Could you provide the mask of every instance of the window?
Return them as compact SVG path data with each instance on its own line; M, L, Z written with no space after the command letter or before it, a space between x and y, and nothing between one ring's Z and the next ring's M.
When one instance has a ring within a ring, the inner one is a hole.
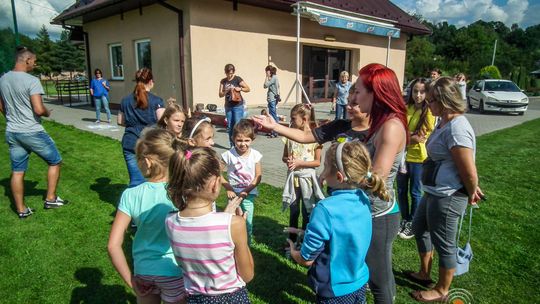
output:
M137 70L144 67L148 68L152 68L151 61L151 45L150 40L146 39L144 40L139 40L135 41L136 60L136 64Z
M115 80L123 80L124 78L124 73L122 55L122 45L120 44L112 44L110 45L109 46L110 55L111 73L112 77L111 78Z

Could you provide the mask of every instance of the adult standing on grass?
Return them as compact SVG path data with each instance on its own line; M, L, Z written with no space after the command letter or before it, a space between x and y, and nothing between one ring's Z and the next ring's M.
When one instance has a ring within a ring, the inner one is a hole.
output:
M44 92L39 79L29 74L35 67L36 55L25 47L17 47L14 69L0 78L0 111L5 115L7 123L5 137L9 147L12 172L11 179L11 188L19 218L23 219L31 215L35 209L27 207L24 201L24 176L27 169L30 153L34 152L48 164L47 184L47 192L44 204L44 209L58 208L68 203L56 195L56 189L59 178L62 159L54 142L41 125L41 116L49 117L51 113L44 105L41 96Z
M269 114L273 117L275 121L279 121L277 114L277 106L280 88L279 85L279 81L276 74L277 70L275 66L268 65L265 69L266 76L264 86L267 90L267 101ZM277 137L277 133L271 132L267 137L271 138Z
M240 92L249 92L250 89L246 82L239 76L235 76L235 68L233 64L226 64L224 70L226 77L220 81L219 92L219 98L225 97L225 108L227 123L227 129L229 137L229 142L231 147L234 147L234 142L232 138L232 135L234 127L244 116L244 105L245 101Z
M415 237L420 258L420 272L405 272L410 279L428 287L434 283L431 279L431 269L433 258L433 248L437 251L439 258L439 280L433 289L425 291L416 291L411 294L416 301L423 302L442 302L446 300L456 267L456 258L457 248L456 237L459 219L464 213L468 204L475 204L484 196L478 185L478 177L475 162L476 143L474 131L465 116L466 106L462 99L457 84L449 77L441 77L430 85L427 98L432 114L441 118L440 122L427 141L426 146L429 159L424 164L423 184L424 194L414 217L412 226Z
M365 141L373 161L373 172L384 178L390 197L389 201L370 195L373 222L373 234L369 250L366 259L370 272L369 286L375 299L375 303L393 303L396 293L396 289L392 267L392 243L397 234L399 227L399 209L392 186L407 143L407 125L406 110L397 78L394 71L380 64L370 64L359 70L359 78L355 85L355 91L349 101L348 110L351 117L357 116L356 122L358 128L366 122L371 122ZM293 140L303 143L307 143L316 141L323 143L332 139L334 134L340 134L351 129L351 123L344 120L336 120L331 129L324 125L309 132L288 128L278 124L269 117L254 117L256 122ZM362 115L366 120L361 119Z
M91 96L93 96L95 104L96 112L96 124L101 122L100 118L101 112L101 104L104 107L107 115L107 120L110 125L111 121L111 113L109 108L108 93L110 89L110 85L108 81L102 77L102 71L99 69L95 69L95 78L91 80L90 88L90 92Z
M153 75L150 68L142 68L137 71L135 77L136 81L136 85L133 93L127 96L122 99L119 112L117 118L118 125L125 126L125 132L122 139L122 148L130 179L129 185L130 189L146 181L138 167L135 152L135 145L140 136L142 130L146 127L156 124L163 114L164 108L164 102L162 98L150 93L154 85Z

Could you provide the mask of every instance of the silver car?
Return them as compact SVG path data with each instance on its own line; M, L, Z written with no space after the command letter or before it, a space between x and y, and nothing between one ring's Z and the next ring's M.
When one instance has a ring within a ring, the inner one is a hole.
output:
M489 79L477 81L473 87L468 92L467 100L469 109L477 108L482 113L488 111L511 112L516 112L520 115L523 115L527 109L529 101L528 97L523 92L516 84L509 80Z

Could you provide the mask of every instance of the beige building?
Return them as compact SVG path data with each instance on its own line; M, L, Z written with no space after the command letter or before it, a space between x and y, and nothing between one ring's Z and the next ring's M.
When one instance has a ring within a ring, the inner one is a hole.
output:
M99 67L111 83L111 103L117 103L134 89L134 73L142 66L152 67L155 80L154 93L163 98L173 97L187 107L199 103L224 105L218 94L219 81L225 76L223 69L226 63L235 64L237 74L251 87L251 92L243 94L249 105L266 104L266 91L263 87L266 65L271 64L277 67L283 100L296 82L297 19L293 5L295 1L279 0L254 1L188 0L151 1L80 0L55 18L53 22L72 29L73 37L82 36L86 44L89 71ZM338 1L325 1L325 6L319 5L323 1L301 2L299 78L311 101L328 101L332 95L334 83L342 70L348 71L354 80L360 67L373 62L386 64L395 71L402 83L405 66L406 42L413 35L429 34L429 30L390 2L382 0L356 1ZM288 102L296 101L294 92ZM336 24L324 27L326 21Z

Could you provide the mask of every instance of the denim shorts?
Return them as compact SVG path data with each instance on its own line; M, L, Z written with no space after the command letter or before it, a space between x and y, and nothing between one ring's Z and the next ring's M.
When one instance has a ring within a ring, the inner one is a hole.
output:
M54 142L50 136L44 131L25 133L15 133L6 131L6 141L9 146L10 157L12 170L14 172L25 172L28 167L28 160L31 152L35 153L49 165L52 166L60 164L62 159Z

